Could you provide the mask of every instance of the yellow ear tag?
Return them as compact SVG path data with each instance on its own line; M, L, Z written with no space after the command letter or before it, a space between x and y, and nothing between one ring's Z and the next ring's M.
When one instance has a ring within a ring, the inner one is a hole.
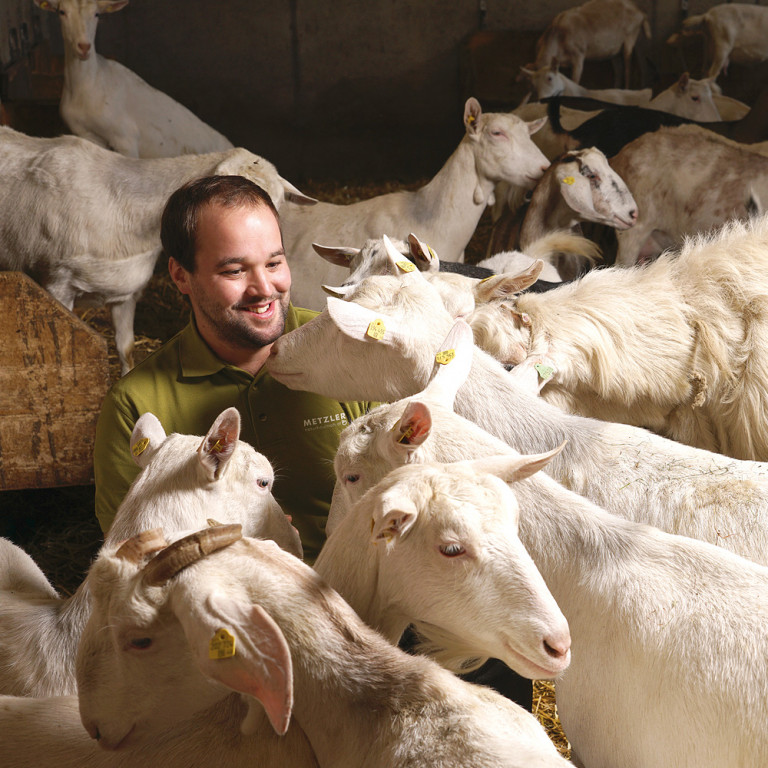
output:
M436 259L437 257L436 253L434 251L431 247L431 246L428 245L426 246L429 252L431 258Z
M567 176L569 177L565 177L562 179L562 183L570 185L573 185L575 182L575 178L572 176Z
M222 452L224 448L222 444L220 439L217 439L217 440L210 449L211 452L214 453Z
M446 365L452 361L455 357L455 349L449 349L437 353L435 357L436 362L441 365Z
M476 119L474 115L469 115L467 119L467 123L471 125L475 122Z
M384 338L385 332L385 327L384 322L380 319L376 319L371 322L367 328L366 335L376 340L380 340Z
M215 633L209 644L209 658L216 660L234 657L235 653L236 638L225 628L220 628Z
M553 367L540 363L535 363L534 368L543 381L545 381L552 377L554 371Z
M400 261L396 262L397 267L403 272L408 273L412 272L416 269L415 265L411 262L406 260L404 261Z
M151 440L147 437L144 437L138 441L132 446L131 451L134 457L141 455L148 446Z
M409 426L401 435L396 442L401 443L410 439L414 432L415 431L413 426Z
M487 277L483 278L479 281L479 284L481 284L491 279L497 275L494 274Z

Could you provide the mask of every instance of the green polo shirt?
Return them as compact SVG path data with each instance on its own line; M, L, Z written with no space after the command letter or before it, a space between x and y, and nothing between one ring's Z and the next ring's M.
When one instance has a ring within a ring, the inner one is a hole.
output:
M238 408L242 421L240 438L265 455L275 469L276 479L273 493L300 533L306 561L313 562L325 538L325 526L334 484L333 460L342 428L369 408L367 403L342 403L311 393L291 390L274 380L263 368L254 376L219 359L204 342L191 319L190 324L113 385L105 398L98 422L94 451L94 466L96 489L96 515L104 533L109 529L119 505L139 470L129 452L129 441L136 419L147 410L157 416L167 433L205 435L218 415L232 404ZM319 313L290 306L286 319L286 332L306 323Z

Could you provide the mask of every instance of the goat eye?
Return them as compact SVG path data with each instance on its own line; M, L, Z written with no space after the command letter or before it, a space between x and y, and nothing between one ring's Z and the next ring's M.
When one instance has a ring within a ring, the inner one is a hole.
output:
M269 480L265 478L259 478L257 481L257 485L261 488L268 488L270 484Z
M358 481L360 476L357 474L348 474L344 476L344 482L349 484L353 484L357 482Z
M505 133L501 130L491 130L491 135L495 137L504 137Z
M439 549L442 554L447 557L451 558L459 556L465 553L465 548L457 543L450 543L452 544L440 545Z
M129 646L134 649L141 650L148 649L152 644L152 638L147 637L129 640Z

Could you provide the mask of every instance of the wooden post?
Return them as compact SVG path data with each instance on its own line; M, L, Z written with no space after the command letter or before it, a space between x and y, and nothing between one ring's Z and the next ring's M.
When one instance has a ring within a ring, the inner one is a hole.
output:
M78 485L93 483L92 458L96 423L103 398L109 386L107 340L84 323L30 278L21 272L0 272L0 490Z

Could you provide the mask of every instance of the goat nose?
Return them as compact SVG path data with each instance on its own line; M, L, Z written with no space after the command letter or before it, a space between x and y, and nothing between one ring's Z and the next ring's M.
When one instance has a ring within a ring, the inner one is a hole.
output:
M91 44L89 43L78 43L77 46L80 51L85 54L89 52L91 48Z
M545 638L543 641L544 648L548 656L556 660L566 658L569 652L571 645L570 633L567 631Z
M638 214L636 209L634 209L629 212L629 216L632 221L636 221L637 219Z

